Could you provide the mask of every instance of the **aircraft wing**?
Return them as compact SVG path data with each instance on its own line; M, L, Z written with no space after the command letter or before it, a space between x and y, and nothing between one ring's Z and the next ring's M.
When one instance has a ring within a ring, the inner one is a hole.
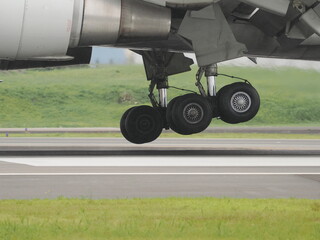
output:
M254 56L320 60L320 6L318 0L173 0L35 0L23 1L1 0L0 5L0 49L1 69L13 69L18 67L47 66L88 63L90 59L90 48L95 45L127 48L131 49L149 51L153 49L162 49L169 52L195 52L200 66L204 66L243 56Z
M176 8L180 8L197 9L208 6L208 5L219 2L229 2L226 0L143 0L147 2L148 2L162 6L166 6ZM267 0L269 1L261 0L239 0L237 1L232 1L235 2L240 2L245 3L251 6L265 10L279 15L285 15L289 7L290 1L291 0Z
M160 2L173 9L187 9L188 11L182 22L178 30L179 35L191 41L193 49L197 56L198 61L201 66L208 65L213 62L219 62L243 56L250 56L273 57L295 59L320 60L319 50L320 42L320 5L318 0L301 0L297 1L285 0L240 0L236 1L232 0L205 0L201 1L191 0L167 0Z

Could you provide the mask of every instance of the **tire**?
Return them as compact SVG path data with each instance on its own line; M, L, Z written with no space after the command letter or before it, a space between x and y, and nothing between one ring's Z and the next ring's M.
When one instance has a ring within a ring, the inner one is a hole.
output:
M219 91L218 95L218 102L220 117L225 123L235 124L249 121L256 116L259 110L260 106L260 98L258 93L255 88L250 85L246 83L233 83L235 84L228 85L224 87Z
M125 120L125 127L128 136L127 140L133 143L138 144L142 144L151 142L155 140L159 137L162 132L163 126L163 121L161 115L159 111L149 106L140 106L136 107L129 112Z
M187 135L192 134L199 133L205 130L210 124L212 120L213 116L213 112L210 104L208 100L200 95L194 94L189 94L177 99L173 107L172 114L172 120L177 127L184 132L181 134Z
M130 142L131 142L134 140L130 138L125 126L125 122L128 115L130 111L134 109L136 107L133 107L131 108L126 111L125 112L122 116L122 117L120 121L120 129L122 134L125 139L126 139Z
M170 128L175 132L182 135L189 135L193 133L189 133L185 131L184 131L177 126L175 124L172 118L173 108L177 100L180 98L186 97L188 95L183 95L185 96L179 96L171 100L168 105L166 113L166 119L168 123Z

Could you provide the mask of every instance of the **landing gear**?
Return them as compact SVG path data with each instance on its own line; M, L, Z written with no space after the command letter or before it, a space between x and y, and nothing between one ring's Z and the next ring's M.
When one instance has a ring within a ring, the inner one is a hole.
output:
M260 106L260 98L258 92L250 84L238 82L224 87L219 91L218 96L218 103L220 114L220 119L227 123L234 124L250 121L250 120L255 117L259 110Z
M166 112L166 117L167 127L172 129L175 132L182 135L188 135L190 134L184 131L176 125L173 121L172 117L173 107L178 99L184 96L180 96L171 100L168 105Z
M167 111L167 119L169 123L170 128L176 132L183 135L188 135L202 132L209 126L212 120L213 116L213 112L209 100L199 95L195 94L189 94L174 99L171 104Z
M134 107L126 111L122 117L120 124L121 131L124 137L129 141L136 144L140 144L152 142L158 138L164 129L171 129L178 134L189 135L199 133L207 129L214 117L222 120L227 123L234 124L249 121L257 114L260 106L260 100L259 95L255 89L247 81L234 83L221 88L218 92L216 86L217 68L216 64L200 68L197 74L196 86L198 87L200 94L194 93L188 94L174 98L168 103L167 97L168 83L168 76L185 71L189 70L190 61L187 60L180 55L172 55L162 52L150 52L143 55L146 69L147 77L151 82L149 90L149 97L153 107L147 106ZM204 75L207 79L207 90L202 86L201 79ZM158 88L159 95L157 99L153 92ZM171 63L180 64L180 68L176 69Z
M136 107L134 107L129 109L122 115L122 117L120 121L120 129L122 134L128 141L132 142L133 142L134 140L133 138L132 141L131 140L131 139L127 131L126 126L126 121L127 117L131 110L132 110Z
M163 127L163 123L162 118L160 112L156 109L149 106L141 106L132 108L125 112L121 120L120 126L123 136L129 141L136 144L141 144L151 142L155 140L159 137L162 132Z

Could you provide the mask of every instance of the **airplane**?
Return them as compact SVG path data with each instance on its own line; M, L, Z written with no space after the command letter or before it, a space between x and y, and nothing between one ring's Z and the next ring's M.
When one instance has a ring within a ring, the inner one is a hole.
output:
M93 46L105 46L129 49L142 56L147 79L150 83L148 95L152 106L138 106L125 111L120 122L121 133L129 141L136 144L148 143L157 139L165 128L183 135L197 134L205 130L215 117L229 124L236 124L249 121L256 116L260 107L260 98L258 92L248 81L239 78L237 82L225 86L218 90L216 86L216 78L219 74L217 64L225 61L242 57L246 57L255 62L258 57L311 60L320 60L320 0L106 0L0 0L0 70L8 70L26 68L47 67L89 63ZM168 76L190 71L193 60L185 56L184 53L195 53L199 69L195 81L200 93L194 92L174 98L168 103L167 92L170 88ZM205 86L201 81L203 77L207 78Z

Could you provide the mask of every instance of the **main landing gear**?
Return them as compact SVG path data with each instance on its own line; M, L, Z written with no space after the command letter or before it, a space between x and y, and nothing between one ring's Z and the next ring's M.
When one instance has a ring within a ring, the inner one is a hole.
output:
M259 94L249 82L237 82L223 87L217 92L216 86L217 66L213 65L202 68L198 71L196 84L199 90L200 94L192 93L174 98L167 105L167 99L168 79L162 66L158 62L157 67L158 72L151 82L149 97L153 106L142 106L134 107L126 111L122 117L120 126L123 136L129 141L136 144L148 143L157 139L161 134L163 129L171 129L178 134L189 135L199 133L207 129L213 118L217 118L227 123L234 124L245 122L251 120L258 112L260 105L260 101ZM204 88L200 80L204 74L207 79L207 92ZM159 100L157 101L153 93L156 86L159 92Z

